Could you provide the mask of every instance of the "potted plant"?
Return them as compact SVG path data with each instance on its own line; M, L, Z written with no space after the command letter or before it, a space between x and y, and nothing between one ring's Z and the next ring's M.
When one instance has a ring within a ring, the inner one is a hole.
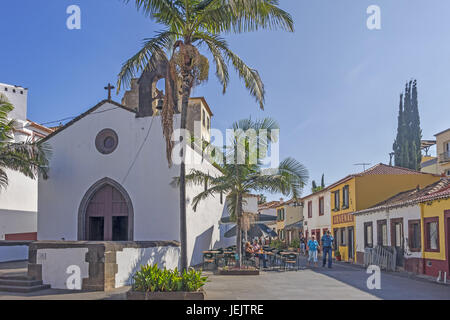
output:
M335 250L335 257L337 261L341 261L341 256L339 250Z
M191 269L180 274L177 268L175 270L159 269L157 264L151 265L141 266L140 270L134 274L132 287L127 293L127 300L204 300L204 295L203 287L207 281L207 277L202 277L202 272Z

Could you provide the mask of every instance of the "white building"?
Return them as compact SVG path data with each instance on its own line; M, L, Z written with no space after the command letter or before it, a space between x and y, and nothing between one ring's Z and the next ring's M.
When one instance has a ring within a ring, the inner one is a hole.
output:
M32 240L36 238L37 226L37 189L38 185L37 181L29 178L18 172L6 169L6 172L9 180L9 184L6 190L0 190L0 240ZM32 141L36 141L44 137L53 131L53 130L37 124L27 119L27 101L28 89L22 87L5 84L0 83L0 93L7 98L10 103L14 106L14 110L9 114L9 118L16 120L17 125L14 131L14 142ZM0 262L14 257L1 256Z
M395 247L397 252L397 266L414 273L422 273L423 265L422 259L421 210L418 199L430 193L443 188L448 188L449 181L444 179L421 189L417 188L401 192L394 196L370 208L352 213L355 217L356 233L356 247L357 261L364 261L364 253L366 248L375 248L376 246L391 247Z
M279 201L272 201L262 204L258 206L258 213L262 215L272 216L276 218L277 216L277 207L279 207L283 201ZM275 218L275 221L271 222L266 222L265 224L269 227L276 232L277 223Z
M108 100L102 101L46 138L52 149L48 180L39 180L38 221L38 240L48 240L135 241L180 240L179 188L171 185L173 178L179 176L179 167L176 163L169 169L166 157L166 144L162 133L161 120L154 106L153 95L139 94L139 100L132 96L133 87L124 100L127 106ZM233 239L224 239L225 226L219 225L220 218L228 215L225 205L225 197L211 197L200 202L195 212L191 206L193 198L203 190L204 186L187 186L187 246L189 263L193 266L202 262L202 251L233 244ZM188 128L192 127L194 121L201 122L210 130L210 121L202 121L205 114L212 115L203 97L190 100L188 116ZM195 169L218 175L219 171L196 151L187 146L186 155L186 172ZM174 118L174 130L180 127L180 113L175 113ZM140 88L134 88L137 95Z
M304 236L309 239L311 236L315 236L316 240L320 240L321 237L326 231L331 230L331 197L329 189L323 189L323 190L313 193L301 199L303 203L304 221L303 227L304 229Z

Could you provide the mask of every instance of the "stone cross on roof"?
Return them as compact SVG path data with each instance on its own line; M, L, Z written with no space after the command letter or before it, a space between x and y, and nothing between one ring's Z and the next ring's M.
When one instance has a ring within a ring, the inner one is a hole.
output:
M116 88L113 86L109 83L108 82L108 86L103 89L108 90L108 100L111 100L111 90Z

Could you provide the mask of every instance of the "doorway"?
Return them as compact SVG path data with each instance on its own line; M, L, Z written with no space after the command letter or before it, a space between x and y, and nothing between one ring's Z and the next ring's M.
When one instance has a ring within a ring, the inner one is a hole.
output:
M399 218L395 219L391 219L391 246L396 248L396 262L397 266L403 267L404 263L404 239L403 222L403 218Z
M78 240L97 241L133 241L133 209L131 205L131 201L126 192L121 186L111 179L105 178L100 181L90 188L84 197L80 207L79 214Z
M350 259L354 259L354 229L353 227L349 227L348 230L348 258Z

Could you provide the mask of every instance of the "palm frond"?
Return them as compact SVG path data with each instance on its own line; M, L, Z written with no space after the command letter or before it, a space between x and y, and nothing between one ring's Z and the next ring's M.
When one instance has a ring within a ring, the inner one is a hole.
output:
M2 188L3 189L7 189L6 188L8 185L8 178L6 172L4 171L0 168L0 192Z
M153 18L159 23L161 23L167 26L171 26L171 30L179 32L183 29L184 21L182 13L179 9L182 9L182 4L178 1L162 0L123 0L125 4L135 1L135 5L138 10L143 12L147 17Z
M264 109L265 97L265 92L264 85L259 75L258 71L247 66L241 58L230 50L225 40L217 35L203 33L203 34L197 33L195 38L202 42L204 42L210 47L214 47L214 50L220 50L227 61L233 65L238 74L241 79L243 79L246 87L249 91L251 95L255 98L259 105L262 110Z
M144 44L141 50L131 58L123 64L122 68L118 76L117 88L117 92L119 92L123 83L127 87L129 87L132 79L136 77L139 72L146 70L150 71L155 70L159 61L168 61L165 51L168 47L169 44L173 43L173 38L175 38L177 34L171 31L163 31L158 33L154 38L144 40Z
M290 14L278 7L280 1L276 0L221 0L209 1L205 0L198 5L199 17L199 24L209 31L214 33L229 32L239 33L255 31L262 29L269 29L271 30L280 29L292 32L294 31L294 23Z

